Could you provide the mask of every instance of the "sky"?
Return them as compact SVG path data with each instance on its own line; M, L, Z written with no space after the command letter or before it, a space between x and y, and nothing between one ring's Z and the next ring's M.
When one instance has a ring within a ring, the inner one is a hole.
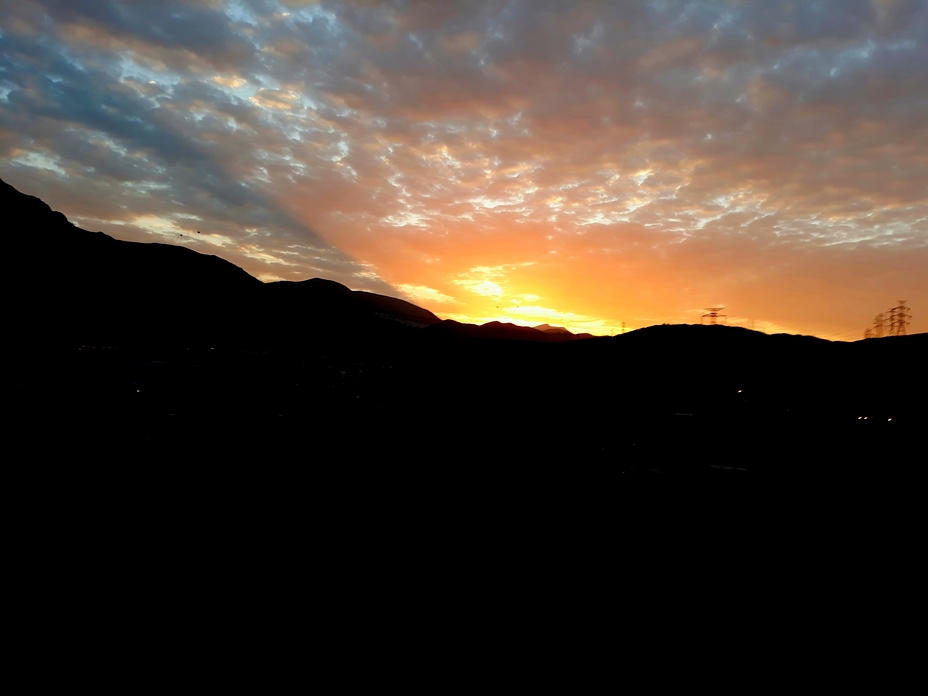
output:
M50 204L79 226L125 240L179 244L228 259L264 281L327 277L351 287L407 299L446 318L475 323L497 320L525 325L550 324L603 335L660 323L699 323L709 307L722 307L728 324L856 341L877 314L906 299L913 315L908 333L928 331L928 0L315 0L0 0L0 179ZM42 274L40 231L33 258L19 260Z

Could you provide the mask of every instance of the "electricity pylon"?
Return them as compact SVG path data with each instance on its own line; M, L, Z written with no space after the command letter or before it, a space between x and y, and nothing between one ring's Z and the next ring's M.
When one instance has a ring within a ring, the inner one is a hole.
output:
M897 306L889 309L888 335L893 336L902 336L906 335L906 326L910 323L911 315L908 314L908 308L905 306L906 300L899 300Z
M713 308L706 308L706 314L702 315L701 320L701 324L703 319L708 318L709 320L709 325L716 325L718 318L726 318L728 315L718 314L725 307L717 307Z

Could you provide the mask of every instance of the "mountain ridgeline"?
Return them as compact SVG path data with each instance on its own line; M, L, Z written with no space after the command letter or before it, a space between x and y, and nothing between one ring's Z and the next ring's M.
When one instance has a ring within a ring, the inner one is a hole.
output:
M13 273L17 287L36 286L35 295L17 304L17 325L23 330L15 339L32 340L37 336L86 344L184 346L214 344L260 348L304 347L319 342L343 342L347 339L387 340L398 335L396 324L417 329L444 324L434 313L399 298L352 290L334 281L316 278L300 282L283 281L264 283L224 259L177 245L118 241L101 232L94 233L78 228L41 200L21 193L0 179L0 203L10 217L15 234L11 235L15 254L25 260ZM443 335L477 338L512 338L544 342L557 342L582 337L546 325L537 330L494 322L482 328L448 321L437 330Z
M31 427L59 433L52 448L91 450L104 459L118 459L130 450L138 457L219 461L232 456L307 462L328 468L351 461L373 466L393 458L428 467L496 467L494 471L544 467L592 467L601 473L737 476L746 472L859 471L881 460L887 444L925 417L925 379L921 365L928 350L928 334L839 343L804 336L770 335L729 326L658 325L612 338L579 336L555 327L528 328L493 322L479 327L447 320L404 300L353 290L327 279L264 283L227 261L179 246L127 242L77 228L43 202L0 181L14 297L7 319L17 366L12 386ZM886 378L889 365L913 367L905 380Z

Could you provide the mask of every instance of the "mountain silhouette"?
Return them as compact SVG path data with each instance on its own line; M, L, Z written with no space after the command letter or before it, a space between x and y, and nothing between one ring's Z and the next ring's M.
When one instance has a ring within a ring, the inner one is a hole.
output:
M563 327L550 326L547 323L532 327L535 329L543 332L550 333L571 334L572 332Z
M574 334L565 329L557 331L541 331L536 328L522 326L504 322L493 321L479 325L466 324L450 320L444 320L437 324L430 325L428 333L432 338L439 337L457 340L473 340L520 341L550 343L558 343L586 338L593 338L588 334Z
M158 344L299 345L316 339L330 340L337 334L390 334L390 322L420 327L441 322L434 314L403 300L350 289L333 281L321 279L264 283L224 259L175 245L118 241L101 232L94 233L78 228L39 199L22 193L0 179L0 202L17 233L10 236L15 255L41 258L39 279L29 264L18 264L10 274L20 294L14 310L13 326L18 340L29 340L29 336L93 344Z
M479 326L447 320L404 300L358 291L327 279L263 283L228 261L182 247L121 241L79 228L44 203L0 181L0 201L8 218L9 260L5 272L12 282L8 333L16 369L11 380L19 428L61 461L75 451L92 452L99 461L124 462L129 452L136 461L300 461L319 477L338 476L344 462L362 463L367 476L382 477L389 461L433 475L444 470L459 486L478 479L481 487L572 478L597 491L610 489L613 474L739 475L731 472L859 475L887 462L886 443L894 443L894 461L907 462L905 433L923 424L926 415L924 355L928 354L928 334L844 343L722 326L660 325L609 337L585 337L546 324L533 328L493 321ZM908 366L904 378L888 376L891 366Z
M566 335L576 339L592 338L593 334L584 332L575 334L564 327L552 326L545 324L532 327L536 330L541 331L547 334L557 334Z

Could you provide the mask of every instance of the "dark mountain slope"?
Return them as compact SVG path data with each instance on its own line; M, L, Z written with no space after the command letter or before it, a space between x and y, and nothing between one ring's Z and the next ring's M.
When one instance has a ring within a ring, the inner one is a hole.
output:
M443 321L431 312L406 301L399 299L362 291L352 291L356 298L379 315L396 320L408 325L420 328L439 323Z
M267 284L265 293L271 302L297 307L309 317L317 321L331 322L339 316L355 321L373 317L395 321L408 326L421 327L440 322L439 318L430 312L403 300L362 291L354 291L334 281L317 278L298 282L280 281Z
M402 300L351 290L333 281L314 279L298 283L286 282L265 284L226 260L178 246L118 241L106 235L79 229L41 200L21 193L0 179L0 202L8 221L8 254L17 261L7 269L15 292L10 317L13 340L24 343L58 341L83 344L142 345L233 345L247 347L304 346L366 335L369 340L395 340L403 335L399 323L421 326L441 321L430 312Z

